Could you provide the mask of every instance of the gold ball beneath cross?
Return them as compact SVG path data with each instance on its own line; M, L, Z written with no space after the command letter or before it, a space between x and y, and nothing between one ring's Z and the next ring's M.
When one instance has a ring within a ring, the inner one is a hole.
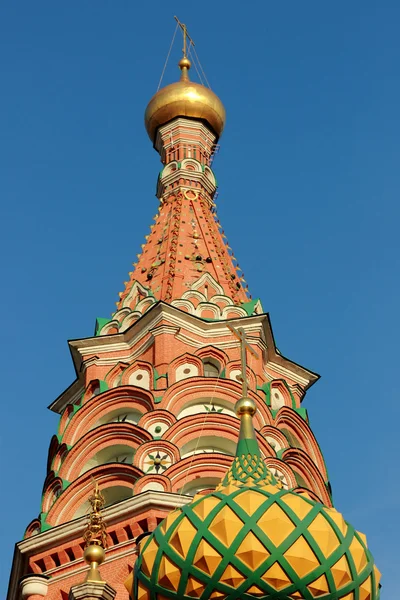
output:
M235 405L235 411L238 417L242 416L240 415L248 414L252 416L255 414L256 410L256 405L253 399L246 397L248 398L242 398L237 401Z
M98 544L89 544L84 551L84 558L88 564L96 562L99 566L104 560L105 556L105 551L103 547Z

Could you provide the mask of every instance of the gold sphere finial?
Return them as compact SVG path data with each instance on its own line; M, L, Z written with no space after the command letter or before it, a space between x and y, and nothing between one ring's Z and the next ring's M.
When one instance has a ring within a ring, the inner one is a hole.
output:
M243 415L247 415L254 416L256 409L256 404L253 399L247 397L243 397L237 401L235 405L235 411L238 417L240 417Z
M183 57L179 62L178 65L181 70L183 70L185 67L188 71L191 67L191 62L187 57Z
M105 558L105 551L103 547L96 543L92 543L87 546L84 551L84 559L88 564L97 563L98 566L103 563Z
M179 61L178 65L181 70L181 76L180 80L185 82L189 82L189 76L188 72L191 66L191 62L186 56L182 56L184 57Z

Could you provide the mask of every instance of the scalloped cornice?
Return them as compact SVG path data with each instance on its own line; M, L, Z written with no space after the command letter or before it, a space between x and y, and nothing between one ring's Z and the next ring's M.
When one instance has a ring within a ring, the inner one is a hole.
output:
M236 347L237 343L235 339L227 339L227 327L225 321L206 321L163 302L159 302L154 305L137 321L128 329L122 333L105 336L93 337L68 341L78 378L83 386L82 367L86 358L95 355L99 357L97 364L115 364L118 360L127 361L132 361L139 358L145 347L154 342L154 338L148 331L168 321L171 327L175 327L180 331L175 336L191 346L199 348L209 343L210 338L216 346L223 348L231 348ZM247 335L258 348L265 351L266 363L280 373L289 375L292 380L306 390L319 379L319 375L286 358L277 351L268 313L228 320L234 325L243 327ZM61 412L70 400L70 387L79 388L79 382L75 382L48 407L56 412ZM112 358L102 358L102 354L112 353Z

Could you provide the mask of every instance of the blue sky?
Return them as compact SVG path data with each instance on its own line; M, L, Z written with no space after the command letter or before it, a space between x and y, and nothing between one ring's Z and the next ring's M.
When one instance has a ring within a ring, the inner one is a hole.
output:
M0 5L0 70L3 79L0 100L0 187L2 222L1 249L3 290L0 298L3 323L1 351L2 374L2 496L1 595L5 595L14 542L21 539L25 526L38 514L50 438L56 430L57 417L45 408L73 381L74 373L66 340L93 334L95 316L109 317L156 210L155 185L160 164L143 127L143 113L159 79L175 25L174 13L187 23L208 79L226 106L228 120L214 168L219 182L218 212L229 241L245 273L251 291L270 313L277 343L284 355L323 375L304 400L327 463L337 509L366 535L383 577L382 600L393 600L397 591L399 520L398 436L399 238L400 40L398 33L400 6L396 1L299 1L208 2L151 2L149 9L132 0L63 2L21 0ZM180 42L174 50L163 82L176 78Z

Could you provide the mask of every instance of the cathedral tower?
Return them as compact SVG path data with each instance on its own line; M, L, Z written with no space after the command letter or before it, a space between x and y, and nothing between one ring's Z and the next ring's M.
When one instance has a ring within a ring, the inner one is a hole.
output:
M275 346L270 319L259 299L252 299L217 216L215 202L217 186L213 160L225 120L225 109L213 91L189 80L190 62L185 53L179 64L180 80L158 91L150 101L145 114L146 129L163 165L157 181L158 212L126 282L112 319L97 319L94 337L69 341L77 378L49 407L60 415L58 430L51 440L39 516L29 523L23 540L16 545L8 600L19 599L19 580L23 575L23 597L29 599L67 600L70 588L82 582L87 571L82 535L87 519L95 480L104 498L103 516L107 526L107 559L100 569L101 575L116 592L116 600L127 600L128 594L123 584L133 569L137 536L153 531L172 509L190 504L195 494L211 494L231 466L241 425L234 412L245 380L248 397L257 409L253 418L260 459L281 489L291 490L313 502L333 506L326 467L301 401L319 376L282 355ZM236 332L248 346L248 362L244 374Z

